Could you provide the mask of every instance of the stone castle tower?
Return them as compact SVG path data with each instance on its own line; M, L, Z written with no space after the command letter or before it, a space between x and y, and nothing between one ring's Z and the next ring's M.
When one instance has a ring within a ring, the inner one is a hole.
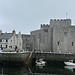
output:
M71 23L71 19L51 19L50 22L50 24L41 24L41 26L39 30L32 31L31 33L31 37L32 41L31 40L32 45L31 45L33 50L34 50L49 51L57 53L74 53L75 51L75 32L74 34L75 30L75 26L72 26Z

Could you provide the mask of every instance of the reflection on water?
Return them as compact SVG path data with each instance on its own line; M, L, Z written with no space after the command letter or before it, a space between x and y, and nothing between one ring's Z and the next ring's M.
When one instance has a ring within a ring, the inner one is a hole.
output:
M69 66L59 66L61 67L57 66L52 66L48 65L44 66L46 65L42 66L34 65L27 66L23 65L25 66L0 66L0 75L75 75L75 67Z
M0 75L22 75L26 73L29 73L30 71L28 67L24 66L2 66L4 65L0 66Z
M75 66L65 66L64 68L68 69L70 71L74 71L75 67Z

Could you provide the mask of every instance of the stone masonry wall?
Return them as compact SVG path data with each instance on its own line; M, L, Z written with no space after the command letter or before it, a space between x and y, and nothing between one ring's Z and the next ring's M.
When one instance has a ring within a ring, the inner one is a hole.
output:
M50 22L50 24L44 25L46 24L41 24L41 26L39 30L32 31L31 34L31 44L32 50L37 50L46 51L50 51L56 53L63 53L61 54L70 53L75 53L75 26L72 26L71 23L71 19L51 19Z

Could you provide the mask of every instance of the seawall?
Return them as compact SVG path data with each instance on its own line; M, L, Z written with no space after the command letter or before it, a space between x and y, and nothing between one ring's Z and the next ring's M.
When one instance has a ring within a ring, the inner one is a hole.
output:
M32 59L38 59L42 58L43 60L54 61L63 61L74 60L75 63L75 54L60 54L54 53L42 52L44 53L40 52L36 53L37 52L33 52L32 57Z

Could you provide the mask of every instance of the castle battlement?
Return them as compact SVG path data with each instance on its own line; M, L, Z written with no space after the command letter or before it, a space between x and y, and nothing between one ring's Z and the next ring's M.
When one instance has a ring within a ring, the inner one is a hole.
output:
M51 27L58 26L71 26L71 19L50 19L50 23Z
M40 28L43 29L48 29L50 25L46 24L41 24Z
M50 19L50 21L71 21L71 19Z

